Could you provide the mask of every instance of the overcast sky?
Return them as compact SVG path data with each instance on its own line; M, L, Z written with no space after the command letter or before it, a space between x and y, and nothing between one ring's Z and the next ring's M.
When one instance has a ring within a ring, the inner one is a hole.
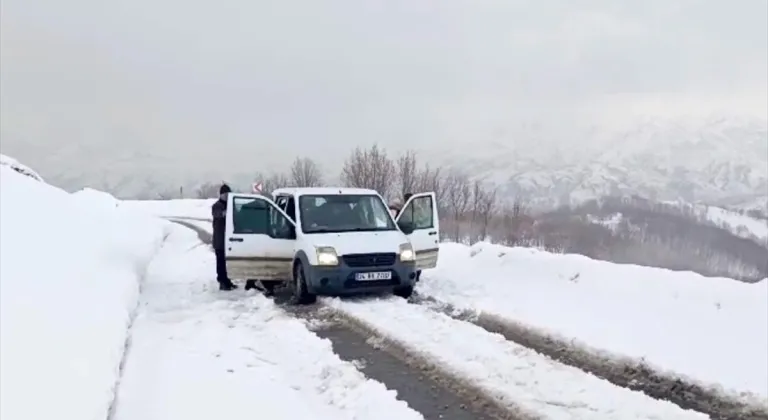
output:
M433 147L482 142L471 134L506 132L526 121L587 120L609 125L645 114L669 116L717 112L766 118L768 103L768 0L323 0L109 0L2 0L0 18L0 111L3 151L48 164L69 165L76 154L82 168L119 168L130 172L133 160L148 159L181 173L203 161L210 167L242 168L255 163L269 165L298 152L323 156L376 141L394 148L405 146Z

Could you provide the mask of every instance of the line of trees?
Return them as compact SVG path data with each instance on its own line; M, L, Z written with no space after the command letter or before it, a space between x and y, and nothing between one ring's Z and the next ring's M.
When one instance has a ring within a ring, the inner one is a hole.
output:
M406 193L435 192L441 220L441 232L443 239L472 243L489 238L499 216L505 213L508 226L523 225L514 221L522 216L520 203L508 203L500 199L496 186L472 177L459 169L435 167L426 162L422 163L415 151L409 150L394 156L377 144L367 148L356 147L346 159L338 176L339 182L334 184L350 187L375 189L388 201L402 201ZM275 189L283 187L315 187L329 185L320 166L310 157L297 157L286 172L258 173L254 174L254 181L262 183L262 193L268 194ZM196 198L212 198L218 196L219 183L205 183L195 191Z
M652 202L636 198L607 198L575 207L566 207L534 215L522 200L501 196L496 185L476 178L458 168L434 167L420 160L416 152L408 151L394 155L377 145L367 148L355 148L344 162L337 179L328 182L321 167L309 157L297 157L285 172L255 173L254 180L262 183L264 194L281 187L311 187L333 185L375 189L386 199L401 201L406 193L435 191L440 215L441 239L469 244L486 241L512 246L532 246L555 252L577 253L601 260L699 272L705 275L725 276L750 281L762 279L768 274L765 246L739 237L726 230L704 222L686 209L660 207ZM212 198L218 196L219 182L201 185L196 192L197 198ZM617 214L622 215L616 226L606 226L605 219Z

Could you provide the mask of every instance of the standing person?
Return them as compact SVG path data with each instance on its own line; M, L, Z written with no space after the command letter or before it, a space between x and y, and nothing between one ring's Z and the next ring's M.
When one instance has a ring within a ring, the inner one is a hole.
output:
M398 215L402 208L402 202L401 204L399 200L395 200L391 202L390 203L388 207L390 212L393 219L397 218Z
M231 188L226 184L222 184L219 193L219 198L212 206L212 215L213 233L212 244L215 252L216 262L217 281L219 282L219 289L227 291L232 290L237 288L228 277L227 272L225 253L225 235L227 207L227 195L231 192Z

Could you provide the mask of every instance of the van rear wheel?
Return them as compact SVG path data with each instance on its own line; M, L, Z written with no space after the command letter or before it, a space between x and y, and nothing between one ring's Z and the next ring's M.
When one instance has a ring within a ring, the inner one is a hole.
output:
M308 293L306 279L302 263L301 262L297 262L294 268L293 279L293 294L291 300L293 304L304 305L316 303L316 295Z

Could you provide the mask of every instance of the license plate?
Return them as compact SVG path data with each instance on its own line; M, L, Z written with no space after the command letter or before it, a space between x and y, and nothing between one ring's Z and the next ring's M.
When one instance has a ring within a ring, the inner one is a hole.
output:
M376 272L356 273L355 277L357 281L369 281L384 280L388 280L392 278L392 273L388 271L384 272Z

